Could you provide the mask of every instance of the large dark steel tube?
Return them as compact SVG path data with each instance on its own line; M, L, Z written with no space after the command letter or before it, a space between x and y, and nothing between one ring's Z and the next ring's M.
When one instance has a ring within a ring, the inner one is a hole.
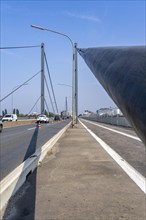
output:
M98 48L78 49L78 51L85 61L95 76L102 85L109 95L120 109L131 124L145 145L146 145L146 46L129 46L127 47L104 47Z

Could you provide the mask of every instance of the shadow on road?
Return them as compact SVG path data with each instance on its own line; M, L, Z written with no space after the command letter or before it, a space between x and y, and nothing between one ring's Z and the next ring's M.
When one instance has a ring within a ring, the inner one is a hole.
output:
M34 220L35 218L35 211L36 191L36 183L37 173L37 169L35 169L35 171L33 173L33 178L31 178L30 177L29 173L26 179L27 180L21 189L21 194L19 189L16 194L10 199L8 203L3 216L3 220ZM29 145L26 153L23 160L25 166L25 161L35 153L37 144L38 132L38 128L37 126L34 132ZM18 186L19 185L20 185L22 174L21 174L19 178L13 191L14 192L15 192ZM33 182L33 183L30 182L30 178ZM37 162L39 159L40 158L37 158ZM26 196L26 194L28 195L30 196ZM23 195L23 199L21 199L22 197ZM30 186L33 185L33 187Z

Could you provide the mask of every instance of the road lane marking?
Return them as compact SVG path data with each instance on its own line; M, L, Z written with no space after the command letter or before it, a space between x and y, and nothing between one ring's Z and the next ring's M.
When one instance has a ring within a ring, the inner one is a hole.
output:
M83 126L94 138L104 149L118 164L127 174L136 184L146 195L146 178L143 176L135 169L126 161L118 154L108 145L101 139L96 135L89 129L79 120L80 122Z
M111 131L117 133L131 138L137 140L141 142L140 138L137 137L132 135L127 134L123 132L118 131L114 129L109 128L105 126L100 125L96 123L82 119L83 120L87 122L97 126Z
M35 127L27 129L28 130L33 130L37 128Z
M28 158L21 164L17 167L3 179L0 182L0 199L1 197L0 204L0 211L5 207L9 200L17 191L22 185L26 180L26 176L27 177L29 173L33 172L39 165L44 158L47 154L47 152L53 148L53 147L57 142L60 138L70 126L71 124L71 122L69 122L62 128L52 137L40 148L36 149L35 154Z

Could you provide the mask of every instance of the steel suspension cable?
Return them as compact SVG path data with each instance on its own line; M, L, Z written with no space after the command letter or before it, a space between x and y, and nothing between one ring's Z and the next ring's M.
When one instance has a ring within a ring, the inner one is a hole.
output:
M49 114L49 111L50 113L49 108L47 104L46 100L45 98L45 103Z
M54 114L55 112L52 100L50 93L50 92L47 82L45 75L44 77L47 89L51 103L53 112Z
M47 69L50 81L52 91L55 104L57 113L59 113L58 110L57 104L55 96L53 87L51 78L49 69L47 60L45 52L44 51L44 55Z
M41 47L41 45L37 45L35 46L23 46L9 47L0 47L0 49L19 49L32 48Z
M40 96L35 103L31 109L28 114L29 115L34 108L36 104L37 104L41 97L42 96Z
M3 98L0 100L0 102L1 102L11 95L12 94L19 89L25 84L29 82L31 80L37 75L42 71L40 71L38 72L26 81L15 89Z

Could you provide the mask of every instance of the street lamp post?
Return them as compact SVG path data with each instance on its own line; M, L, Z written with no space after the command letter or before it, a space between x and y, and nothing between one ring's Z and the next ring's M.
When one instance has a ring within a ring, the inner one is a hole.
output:
M31 25L31 27L36 28L41 30L45 30L53 33L61 35L67 38L70 42L72 46L72 52L73 56L72 56L73 61L72 70L72 128L76 122L77 124L77 106L78 108L77 101L78 103L77 97L78 99L77 92L77 51L76 53L77 48L77 44L75 43L73 43L72 39L67 35L63 33L49 29L34 25Z

